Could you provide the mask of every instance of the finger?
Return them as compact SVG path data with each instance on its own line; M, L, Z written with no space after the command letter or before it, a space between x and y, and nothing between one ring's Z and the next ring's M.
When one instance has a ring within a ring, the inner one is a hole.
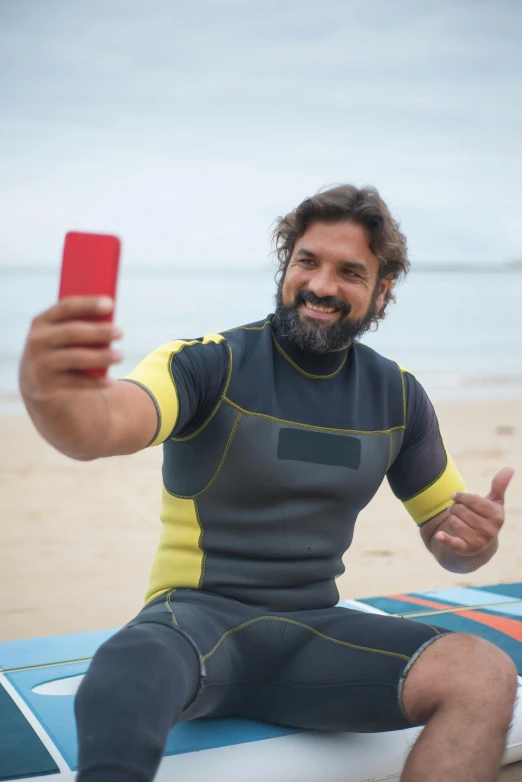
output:
M450 517L453 521L457 518L468 525L473 530L479 532L486 531L490 531L495 535L502 525L504 520L504 516L500 509L492 503L492 515L485 517L477 514L467 507L461 504L454 504L449 508Z
M501 469L493 479L492 482L490 491L486 498L492 501L503 504L504 500L505 492L514 474L514 469L508 466Z
M458 506L456 513L452 515L452 526L451 531L463 539L467 541L471 548L478 550L486 547L497 535L502 525L503 519L501 518L497 521L485 519L477 516L471 511L463 506Z
M435 539L441 544L450 548L457 553L464 556L468 555L469 551L468 543L464 540L457 536L454 536L442 531L438 531L435 535Z
M59 347L79 345L107 345L116 339L120 339L123 335L121 330L109 323L100 323L85 321L68 321L56 325L49 329L47 337L47 344L51 347Z
M455 504L459 504L467 507L478 515L488 518L491 514L497 510L497 505L488 499L475 494L471 494L463 492L458 492L452 495Z
M80 318L101 318L111 313L114 307L114 303L112 299L108 297L85 296L83 297L78 296L76 297L65 297L52 307L47 310L35 319L36 323L40 320L50 323L57 323L63 321Z
M113 350L109 348L64 348L63 350L57 351L53 354L51 362L52 368L56 372L79 371L87 369L92 369L105 368L113 364L120 363L123 358L121 352Z
M94 388L105 388L115 383L115 381L107 375L100 377L90 375L80 371L64 372L58 375L59 380L55 387L60 389L75 390L90 390Z

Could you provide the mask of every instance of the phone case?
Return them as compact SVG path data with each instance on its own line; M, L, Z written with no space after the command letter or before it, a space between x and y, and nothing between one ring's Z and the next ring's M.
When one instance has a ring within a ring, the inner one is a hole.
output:
M117 237L112 235L76 232L68 232L65 238L59 293L59 299L69 296L108 296L115 300L118 274L120 250L120 241ZM93 377L104 377L107 372L106 368L85 370L85 373ZM114 309L110 314L100 317L100 321L112 322L114 313Z

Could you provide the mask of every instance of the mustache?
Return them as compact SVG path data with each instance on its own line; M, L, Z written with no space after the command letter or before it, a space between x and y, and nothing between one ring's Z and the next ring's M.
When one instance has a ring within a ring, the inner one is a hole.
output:
M349 315L351 311L351 306L347 303L333 297L327 297L321 298L316 296L313 292L308 290L304 291L299 291L296 295L294 301L294 308L306 302L320 306L322 306L339 310L343 316Z

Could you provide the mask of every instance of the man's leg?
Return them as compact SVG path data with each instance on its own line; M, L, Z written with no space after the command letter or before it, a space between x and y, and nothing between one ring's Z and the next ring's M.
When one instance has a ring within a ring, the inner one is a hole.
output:
M197 652L188 639L174 628L162 624L144 623L125 628L111 638L98 650L78 691L75 703L79 742L78 782L149 782L153 779L161 759L169 731L184 709L195 698L200 682L200 665Z
M409 756L401 778L402 782L492 782L497 779L515 701L517 685L517 672L510 658L497 648L479 638L462 633L443 637L422 652L407 673L402 692L403 709L414 722L427 724Z

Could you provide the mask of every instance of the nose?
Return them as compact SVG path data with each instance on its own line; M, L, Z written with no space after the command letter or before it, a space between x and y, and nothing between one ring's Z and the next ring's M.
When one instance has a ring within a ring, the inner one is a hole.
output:
M332 271L325 266L322 266L314 272L308 284L308 289L319 298L336 297L338 290L336 276Z

